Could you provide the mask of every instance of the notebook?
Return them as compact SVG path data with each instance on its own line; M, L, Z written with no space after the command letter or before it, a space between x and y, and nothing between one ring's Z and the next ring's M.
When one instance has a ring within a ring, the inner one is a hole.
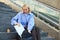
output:
M15 29L19 36L21 37L21 36L25 29L24 28L21 23L20 26L20 27L16 25L17 26L14 26Z

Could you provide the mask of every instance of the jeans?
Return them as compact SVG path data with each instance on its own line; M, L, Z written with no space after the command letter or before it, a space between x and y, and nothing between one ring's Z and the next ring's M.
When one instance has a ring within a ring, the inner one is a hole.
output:
M22 35L22 38L28 38L32 36L33 39L36 40L40 40L40 35L39 28L34 26L31 32L31 33L32 34L28 33L27 27L25 27L25 30Z

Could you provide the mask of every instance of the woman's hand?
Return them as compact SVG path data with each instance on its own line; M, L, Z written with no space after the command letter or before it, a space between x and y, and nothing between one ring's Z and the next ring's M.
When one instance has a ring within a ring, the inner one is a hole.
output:
M15 25L20 27L20 23L16 23Z
M28 31L31 35L31 31L29 30Z

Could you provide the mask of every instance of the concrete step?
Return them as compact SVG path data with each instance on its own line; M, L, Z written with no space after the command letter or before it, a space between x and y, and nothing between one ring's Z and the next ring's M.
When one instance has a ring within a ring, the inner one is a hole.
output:
M43 37L47 37L48 35L48 33L46 32L40 32L40 36Z
M41 37L41 40L55 40L55 38L49 37Z
M13 39L17 39L18 37L17 33L15 32L9 32L11 33L4 32L0 32L0 40L5 40L3 39L7 40L8 38L8 40Z
M14 27L10 25L5 25L7 24L0 26L0 32L7 32L7 29L10 29L10 32L16 32Z
M10 9L2 9L1 7L0 12L4 12L2 11L7 12L18 13Z
M56 40L54 38L50 37L41 37L41 40ZM22 40L35 40L31 37L27 38L22 38ZM20 38L19 40L21 40Z
M0 2L0 7L2 7L12 9L10 7L2 2Z

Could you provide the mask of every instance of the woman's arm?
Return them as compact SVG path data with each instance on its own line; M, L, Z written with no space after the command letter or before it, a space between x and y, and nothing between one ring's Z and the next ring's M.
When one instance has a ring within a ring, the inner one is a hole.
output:
M34 22L34 14L30 19L28 23L28 30L30 33L33 28L35 23Z

